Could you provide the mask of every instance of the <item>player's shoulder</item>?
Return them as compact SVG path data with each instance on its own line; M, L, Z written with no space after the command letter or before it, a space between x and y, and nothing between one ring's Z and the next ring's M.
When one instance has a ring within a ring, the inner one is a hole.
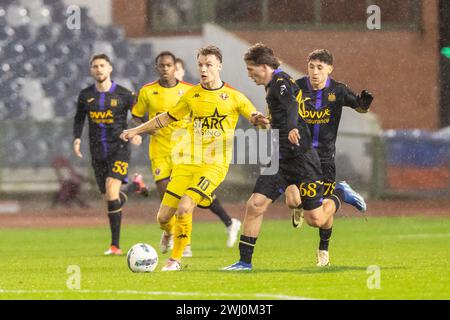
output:
M87 94L91 94L95 92L95 85L93 84L91 85L90 85L86 87L81 90L79 95L82 96L83 96Z
M225 91L227 91L233 94L239 95L243 94L240 91L228 83L224 82L224 84L222 88Z
M140 91L151 90L158 86L159 86L159 80L155 80L155 81L150 82L143 85L140 89Z
M224 85L222 89L224 91L229 95L230 95L238 99L242 99L247 98L244 93L235 88L231 85L227 83L224 83Z
M124 95L134 95L134 92L131 90L125 87L118 84L117 84L115 89L116 93Z
M192 83L192 85L187 87L184 95L186 96L187 95L189 96L190 94L200 92L198 91L202 91L203 87L199 84L193 85Z
M308 76L304 76L296 80L297 87L298 85L299 87L299 88L303 89L308 87Z
M194 84L187 82L183 81L179 80L181 81L178 81L178 85L181 86L190 88L191 87L195 86Z
M275 74L274 77L273 85L277 86L278 87L282 85L295 85L296 87L296 81L287 73L283 71L282 71Z
M349 88L347 84L343 82L338 81L331 78L330 79L330 88L339 89L345 90Z

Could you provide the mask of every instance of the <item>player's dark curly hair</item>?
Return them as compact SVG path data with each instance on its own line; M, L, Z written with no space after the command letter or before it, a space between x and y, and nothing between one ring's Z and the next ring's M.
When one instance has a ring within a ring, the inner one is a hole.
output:
M216 46L212 45L208 45L208 46L200 48L197 53L197 58L201 55L205 56L210 55L214 55L222 64L222 53L220 49Z
M98 59L102 59L106 61L110 64L112 65L111 59L110 59L108 55L101 53L103 54L97 54L92 56L90 60L90 64L91 66L92 62Z
M248 63L259 65L265 64L269 66L274 69L276 69L280 66L281 62L274 54L273 50L265 44L261 43L256 43L247 50L244 55L244 60Z
M329 51L325 49L317 49L313 51L308 55L307 63L313 60L317 60L321 62L325 63L332 66L333 64L333 56L330 51Z
M168 51L163 51L161 52L156 56L155 61L155 65L158 64L159 57L160 58L164 56L169 56L173 59L174 65L176 61L176 57L175 56L172 52Z

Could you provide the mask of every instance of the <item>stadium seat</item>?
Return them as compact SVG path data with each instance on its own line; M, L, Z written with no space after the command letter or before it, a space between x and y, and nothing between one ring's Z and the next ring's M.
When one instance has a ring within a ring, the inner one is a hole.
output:
M27 24L30 22L30 18L28 14L28 10L24 7L19 5L13 4L9 6L8 6L6 10L6 19L8 24L12 27L16 27Z
M81 30L72 30L66 27L67 17L67 2L60 0L2 0L0 4L0 118L8 128L4 138L6 154L13 154L4 166L47 166L49 161L58 153L72 154L72 123L76 108L77 98L80 90L94 83L89 73L89 59L93 54L104 53L109 55L113 61L114 71L111 78L119 84L134 91L155 78L153 46L148 43L130 43L126 38L123 28L115 26L100 26L91 18L88 10L80 5L80 12L83 23ZM135 159L145 163L146 151L142 148L135 148L136 155ZM48 121L43 125L35 124L43 121ZM87 140L87 129L83 134ZM18 128L12 131L9 128Z
M0 26L0 40L1 42L5 42L11 39L15 36L15 31L9 26L7 25L3 27Z
M114 26L109 26L103 29L103 38L105 41L116 42L123 41L125 38L125 34L122 28L121 28Z
M113 43L114 52L116 57L125 59L129 59L130 55L130 51L128 43L125 41L119 41Z
M22 98L18 98L20 99L13 100L9 99L5 101L5 105L7 109L8 114L8 118L14 120L25 120L30 117L29 116L29 111L30 105L27 101Z

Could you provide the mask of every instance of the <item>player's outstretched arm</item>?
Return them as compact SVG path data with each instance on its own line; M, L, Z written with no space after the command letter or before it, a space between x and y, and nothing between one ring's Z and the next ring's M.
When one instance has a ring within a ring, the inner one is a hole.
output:
M135 136L139 134L151 132L167 126L169 124L175 121L171 116L166 112L156 116L148 121L134 128L128 129L123 131L120 136L121 140L127 141Z

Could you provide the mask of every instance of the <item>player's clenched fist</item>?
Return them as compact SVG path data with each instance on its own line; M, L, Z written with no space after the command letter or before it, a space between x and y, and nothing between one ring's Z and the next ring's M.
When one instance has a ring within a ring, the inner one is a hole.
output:
M358 108L356 108L357 111L361 113L366 113L370 107L371 104L373 100L373 94L366 90L363 90L358 98L358 104L359 104Z
M293 129L289 132L288 137L289 141L293 144L298 145L296 146L300 145L300 140L301 138L298 129L294 128L296 129Z
M137 146L141 145L142 141L142 136L140 135L136 135L129 141L133 144Z
M270 127L270 123L269 119L264 116L265 115L260 112L255 112L251 114L250 122L255 126L259 126L263 128L267 129Z
M81 158L83 158L83 156L80 150L81 140L82 139L76 138L78 139L74 139L73 144L73 150L75 154L75 155Z
M122 139L124 141L128 141L136 136L136 134L133 129L126 129L128 130L124 130L120 135L120 139Z

